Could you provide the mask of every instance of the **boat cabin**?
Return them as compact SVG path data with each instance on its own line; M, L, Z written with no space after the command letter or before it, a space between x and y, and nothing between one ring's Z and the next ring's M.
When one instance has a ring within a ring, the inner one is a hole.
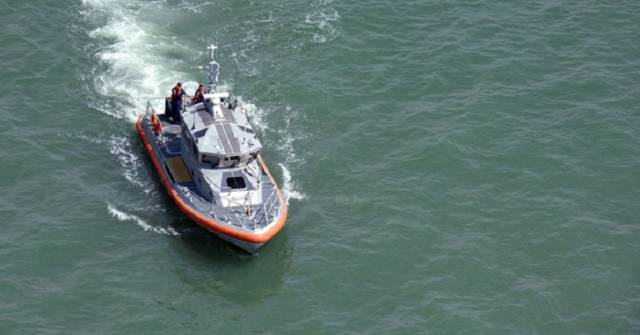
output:
M185 106L181 112L182 128L181 155L194 181L203 194L214 196L213 190L217 189L222 192L252 191L258 188L258 180L254 177L260 174L256 160L262 146L244 112L237 109L229 101L229 93L213 93L205 95L205 102Z
M240 167L248 164L256 158L262 147L253 129L249 124L246 115L242 112L234 110L233 105L224 101L229 95L225 93L210 94L210 100L190 106L185 106L182 112L183 128L183 156L191 156L200 168L211 169Z

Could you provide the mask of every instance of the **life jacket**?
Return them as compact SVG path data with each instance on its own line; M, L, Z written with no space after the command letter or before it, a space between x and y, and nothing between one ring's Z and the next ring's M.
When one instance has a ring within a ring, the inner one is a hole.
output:
M193 102L196 103L204 101L204 95L203 90L198 89L194 94L194 97Z
M151 123L153 131L157 133L161 133L162 131L162 127L159 118L155 112L154 111L151 115Z

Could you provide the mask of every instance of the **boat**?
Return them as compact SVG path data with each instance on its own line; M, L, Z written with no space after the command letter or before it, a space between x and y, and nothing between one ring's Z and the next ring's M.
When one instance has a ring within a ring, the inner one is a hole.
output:
M261 155L262 146L243 106L231 94L220 89L218 82L220 67L214 57L217 46L212 45L207 48L209 52L209 64L203 68L207 70L209 82L203 102L193 103L190 97L184 95L181 111L171 111L170 98L165 98L165 113L157 113L150 102L136 122L137 131L164 188L180 210L193 221L219 237L253 254L283 229L288 215L287 202Z

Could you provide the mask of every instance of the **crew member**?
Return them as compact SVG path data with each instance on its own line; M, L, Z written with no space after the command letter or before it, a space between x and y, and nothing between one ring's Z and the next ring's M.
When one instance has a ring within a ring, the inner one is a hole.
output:
M205 110L209 113L212 113L212 109L211 102L210 100L205 100L205 86L201 83L196 90L192 99L193 104L200 103L198 102L203 102Z
M176 86L172 89L171 100L172 117L176 120L177 120L180 114L180 112L182 108L182 96L186 95L181 82L177 82Z
M205 101L204 100L205 89L203 84L200 84L196 90L192 99L192 103L195 104L201 102Z

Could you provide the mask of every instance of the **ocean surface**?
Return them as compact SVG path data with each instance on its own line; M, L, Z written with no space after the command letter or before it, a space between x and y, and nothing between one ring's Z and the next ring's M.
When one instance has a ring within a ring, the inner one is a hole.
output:
M403 1L101 0L0 0L0 111L3 118L0 149L0 334L640 334L640 1ZM206 61L206 46L217 39L222 83L245 103L264 146L263 154L290 202L290 216L285 230L255 255L246 254L189 221L164 192L135 132L134 121L149 100L158 107L177 80L191 87L206 78L198 67Z

